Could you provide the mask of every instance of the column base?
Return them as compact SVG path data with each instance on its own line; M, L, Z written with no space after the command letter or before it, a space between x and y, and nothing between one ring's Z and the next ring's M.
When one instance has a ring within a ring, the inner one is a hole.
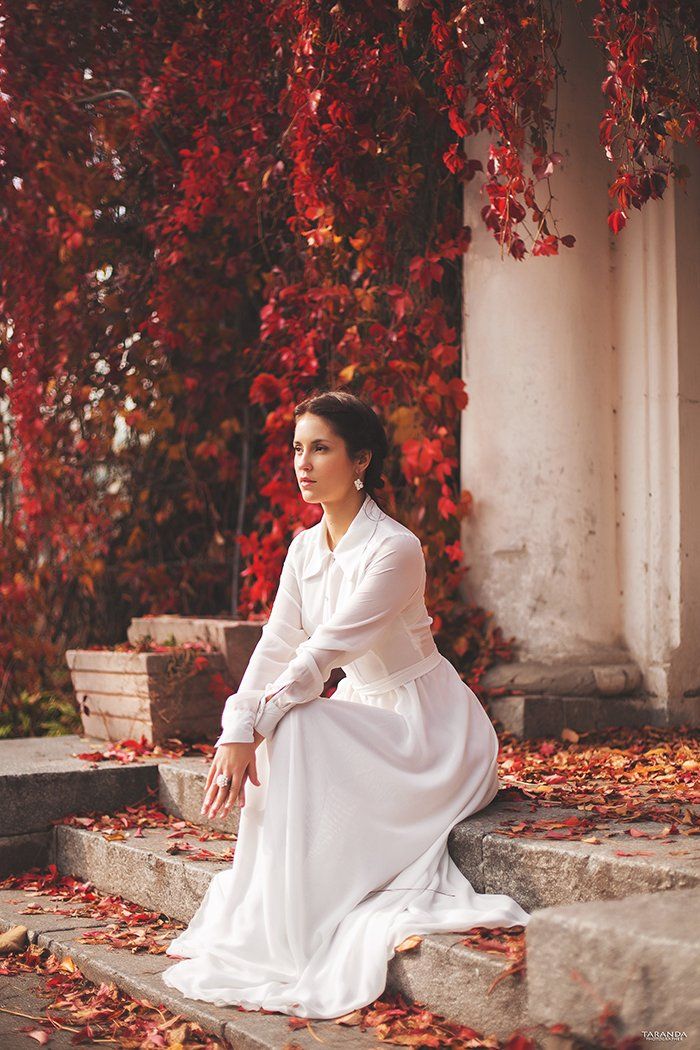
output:
M623 650L612 654L607 653L602 657L571 657L548 661L522 660L499 664L485 673L482 680L485 695L495 696L502 692L532 695L551 694L561 696L603 696L608 697L626 695L642 691L642 675L639 667Z
M690 697L669 701L660 698L641 695L625 696L588 696L544 694L495 696L485 701L488 714L503 730L521 739L560 736L563 729L571 729L578 733L593 732L615 727L672 726L700 727L700 697Z

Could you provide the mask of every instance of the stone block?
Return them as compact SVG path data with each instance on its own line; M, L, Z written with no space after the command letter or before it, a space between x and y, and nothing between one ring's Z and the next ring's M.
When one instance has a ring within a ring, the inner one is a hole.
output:
M169 740L214 742L220 733L222 704L211 689L211 675L217 674L228 675L224 656L218 652L206 654L207 668L196 672L181 649L172 652L128 652L109 650L67 650L66 655L85 733L99 739L114 741L144 736L149 743L165 744Z
M482 684L487 689L499 688L524 694L585 697L598 696L618 696L632 693L643 685L640 667L621 651L598 661L594 659L578 660L566 659L547 662L533 661L502 662L489 669L482 678Z
M486 702L487 709L493 721L505 731L520 739L537 739L541 737L559 737L563 729L568 728L580 732L587 732L622 726L641 727L647 725L667 725L665 710L650 703L649 698L636 696L566 696L554 694L530 695L512 695L490 697Z
M617 1041L638 1037L642 1043L646 1032L667 1033L660 1037L691 1047L700 1045L700 987L696 978L700 970L700 889L631 895L622 900L582 903L542 909L533 916L527 928L527 983L530 1020L547 1025L565 1021L575 1035L593 1042L598 1038L600 1018L607 1015ZM679 1033L673 1041L670 1033Z
M260 638L265 621L248 621L225 617L187 617L173 614L133 618L127 632L128 641L135 645L149 637L156 643L165 644L172 638L177 645L187 642L201 642L210 644L223 655L232 681L232 692L236 689Z

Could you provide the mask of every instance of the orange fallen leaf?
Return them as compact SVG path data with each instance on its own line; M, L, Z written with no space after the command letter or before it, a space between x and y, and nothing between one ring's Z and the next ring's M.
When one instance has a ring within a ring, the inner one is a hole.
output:
M360 1010L355 1010L340 1017L334 1019L334 1023L339 1024L343 1024L352 1026L357 1025L362 1021L363 1015Z
M411 935L404 939L399 945L394 948L395 952L401 952L410 950L418 946L422 943L422 937L417 935Z
M28 928L22 925L16 925L0 935L0 955L21 951L26 946L28 939Z

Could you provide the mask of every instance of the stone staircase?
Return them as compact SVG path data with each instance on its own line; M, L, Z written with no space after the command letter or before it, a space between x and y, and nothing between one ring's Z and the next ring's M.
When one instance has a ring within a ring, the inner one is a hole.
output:
M700 1045L700 996L695 978L700 960L700 844L692 836L630 837L625 821L608 819L577 841L509 834L510 826L541 820L561 822L587 815L579 810L540 806L503 791L488 808L451 829L448 844L452 857L477 891L509 893L534 914L525 932L526 973L511 971L511 960L463 945L468 932L424 935L418 947L395 954L389 964L387 988L445 1017L503 1041L519 1029L541 1047L617 1045L601 1041L601 1019L617 1041L649 1031L685 1032L686 1045ZM202 861L172 850L171 828L145 828L141 838L125 828L124 838L110 839L96 830L52 822L73 814L112 813L143 801L149 792L164 812L203 829L236 833L239 812L236 807L226 822L199 815L208 765L206 758L148 759L137 764L87 763L71 753L103 749L103 742L74 736L0 742L0 876L55 862L60 872L91 881L101 893L120 895L148 909L187 923L213 875L230 864L231 839L195 841L222 859ZM378 1047L378 1036L329 1021L312 1021L313 1030L290 1031L287 1016L246 1012L186 999L163 983L161 973L174 963L170 957L135 953L77 941L83 930L106 926L108 921L48 914L22 915L26 901L18 889L0 889L0 930L20 923L30 928L32 938L60 956L69 954L88 979L114 982L126 992L173 1010L238 1048L297 1046ZM635 833L660 836L661 823L634 823ZM563 1042L548 1029L568 1025L570 1039Z

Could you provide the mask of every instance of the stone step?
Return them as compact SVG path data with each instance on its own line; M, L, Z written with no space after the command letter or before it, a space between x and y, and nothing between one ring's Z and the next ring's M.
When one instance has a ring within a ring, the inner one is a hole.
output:
M110 948L106 945L81 943L78 939L83 932L109 926L108 920L45 914L22 914L22 908L30 901L36 904L36 897L27 898L18 890L0 889L0 932L20 924L28 927L30 941L44 947L61 959L69 955L85 977L96 984L114 982L119 989L138 1000L144 999L197 1023L207 1032L220 1039L226 1039L235 1050L280 1050L288 1045L310 1050L316 1050L320 1043L330 1050L375 1050L379 1041L371 1028L363 1032L356 1026L339 1025L332 1021L311 1020L309 1028L290 1029L290 1018L280 1014L240 1010L235 1007L218 1007L213 1004L187 998L163 982L161 973L175 962L170 957ZM26 1035L20 1035L16 1043L2 1042L3 1050L28 1044ZM4 978L5 986L10 989L12 978ZM19 1027L23 1020L16 1018Z
M0 985L0 1046L5 1050L26 1050L29 1046L29 1030L43 1030L50 1034L48 1044L51 1050L75 1050L74 1035L73 1031L53 1027L31 1019L44 1017L47 999L41 997L39 990L42 986L33 970L25 973L17 973L5 978ZM81 1044L88 1048L98 1046L95 1042L89 1041ZM56 1018L56 1011L52 1010L51 1014Z
M597 1044L601 1019L607 1016L614 1040L603 1045L622 1045L622 1040L633 1037L667 1041L693 1047L700 1046L700 993L697 976L700 971L700 889L631 895L622 900L607 900L538 910L527 925L527 975L528 1009L532 1021L547 1026L565 1017L574 1035Z
M47 864L52 845L52 821L71 814L85 814L93 811L108 812L143 799L150 790L155 793L158 787L158 759L148 759L135 765L113 760L91 764L73 755L105 749L105 742L74 735L56 737L0 740L0 876Z
M171 828L144 828L142 837L135 838L131 830L124 830L125 839L111 841L99 832L61 824L56 829L54 861L61 873L91 880L101 893L121 895L151 910L161 911L172 918L188 922L205 892L213 874L228 867L232 861L221 856L235 847L235 841L209 840L200 843L195 836L188 835L183 839L167 838ZM185 854L168 852L170 846L180 847L184 842L198 848L204 847L222 859L204 861L190 860Z
M212 819L203 815L200 811L204 796L210 763L208 759L201 757L187 757L178 760L162 761L158 768L158 798L160 806L165 812L203 827L218 830L223 830L237 834L238 830L240 811L238 806L233 807L226 818L217 816Z
M671 833L659 838L665 825L655 821L629 821L596 817L592 828L582 834L599 842L523 836L522 832L507 834L508 828L545 821L554 825L570 820L580 821L591 815L574 808L558 806L538 806L527 800L513 798L509 792L502 792L489 807L454 826L448 838L448 848L455 862L477 891L505 893L513 897L528 911L575 902L623 898L642 891L647 893L700 886L700 845L696 837ZM679 821L678 811L688 809L697 813L698 806L655 807L669 810L667 828ZM647 835L651 837L631 837L629 829L634 828L635 836ZM564 829L551 828L555 833L563 834Z
M553 659L549 661L519 660L498 663L487 670L481 679L480 685L487 696L496 691L503 693L589 697L596 696L604 697L626 695L640 691L644 683L639 665L631 659L629 653L623 649L611 648L594 657Z
M509 964L504 958L461 945L457 934L430 934L423 937L419 947L393 955L388 966L387 988L393 993L400 992L409 1000L428 1004L429 1008L452 1020L500 1037L507 1037L524 1019L524 983L520 973L503 976ZM66 825L56 827L54 860L60 872L91 880L102 893L121 895L151 910L161 911L173 918L188 922L203 896L213 874L227 867L232 861L193 861L183 854L168 854L167 849L171 842L165 829L144 829L144 838L110 841L98 832ZM232 845L229 841L210 841L203 844L219 855ZM493 991L489 995L489 987L500 978Z
M532 740L544 737L559 737L563 729L572 729L580 733L584 733L618 727L624 727L700 725L700 696L685 696L670 701L660 700L639 692L632 695L568 695L545 691L538 693L494 695L485 700L485 706L497 729L513 735L522 740Z
M583 834L601 839L599 843L513 836L501 833L513 825L543 821L561 824L567 820L584 819L592 815L571 807L537 806L504 790L486 809L454 826L448 838L448 848L457 865L478 892L507 893L528 910L578 901L619 898L635 893L700 886L700 845L695 838L673 833L658 839L632 838L628 829L647 835L659 835L664 825L652 821L594 820L599 827ZM237 832L240 810L235 806L226 820L207 821L200 813L209 762L197 757L163 762L159 767L159 796L162 809L195 824ZM673 809L669 807L668 826L673 824ZM697 813L698 806L681 806ZM618 856L618 851L635 855Z
M481 1033L490 1034L501 1040L506 1039L516 1030L528 1025L527 990L523 972L509 973L510 962L503 957L468 947L458 932L441 934L435 933L423 935L420 944L415 948L395 954L388 963L386 991L390 994L401 994L407 1001L425 1003L431 1011L461 1022Z
M104 750L108 745L102 740L74 735L53 737L0 740L0 794L3 804L0 808L0 836L48 830L52 820L73 813L86 813L93 809L106 812L120 804L131 803L144 796L149 788L156 789L158 784L157 767L162 758L149 756L137 763L126 763L116 760L102 761L91 763L74 755Z
M77 736L42 742L48 754L35 763L32 749L19 756L18 743L36 747L39 741L6 741L0 748L12 744L15 758L12 773L0 761L4 788L12 776L21 778L12 788L16 802L22 798L21 783L29 793L30 807L16 806L14 822L4 824L17 832L28 824L38 829L11 836L15 844L41 838L46 859L58 861L61 871L92 880L104 892L117 893L186 923L200 901L213 874L229 864L232 839L197 841L197 831L187 836L194 846L222 856L218 861L195 861L167 850L182 840L168 838L168 829L144 829L144 838L135 838L128 829L123 840L108 841L101 833L65 825L49 830L46 817L74 812L116 811L125 804L144 800L140 787L157 788L164 809L199 826L236 834L239 810L234 807L227 820L205 821L199 812L209 764L207 758L159 759L132 766L102 762L94 769L69 753L95 749ZM646 892L688 890L700 886L700 845L691 837L673 833L657 838L631 838L628 831L660 836L663 824L595 818L596 828L583 833L599 842L569 841L508 835L509 826L586 819L584 810L541 805L504 792L486 809L453 828L447 841L453 858L478 892L509 893L531 912L549 909L552 915L569 907L598 907L584 902L611 901ZM461 945L459 933L424 935L418 948L396 954L389 964L387 989L480 1031L504 1038L523 1023L526 1013L526 990L519 974L502 978L508 962ZM697 806L667 806L669 828L687 808L697 813ZM78 799L73 778L89 775L83 787L90 793ZM44 779L44 793L31 794L34 771ZM531 921L527 932L528 970L532 964ZM550 973L565 968L567 956L563 954ZM103 773L110 779L110 791L100 786ZM588 944L593 956L593 932ZM560 1011L557 1022L568 1019Z

